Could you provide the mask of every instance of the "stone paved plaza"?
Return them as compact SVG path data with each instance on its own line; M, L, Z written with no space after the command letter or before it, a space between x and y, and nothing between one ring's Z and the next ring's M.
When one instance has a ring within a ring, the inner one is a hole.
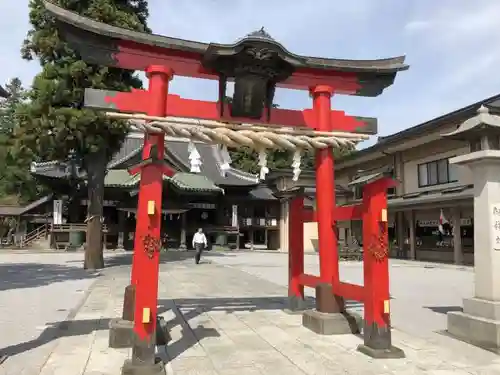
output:
M393 262L391 267L392 307L395 324L393 343L405 351L408 358L397 360L374 360L357 352L356 347L363 339L353 335L321 337L301 327L301 316L284 314L286 287L286 256L278 254L251 253L207 254L204 264L194 266L191 253L173 252L164 256L162 260L159 290L159 309L168 322L173 341L160 354L168 363L168 373L181 375L198 374L349 374L500 374L500 356L471 346L435 332L445 328L446 318L444 311L460 305L462 297L472 293L472 273L466 268L439 266L434 268L416 263ZM12 261L8 255L2 255L1 282L1 352L12 355L0 366L0 375L13 374L118 375L124 360L130 355L129 350L108 349L108 320L120 315L124 288L129 280L129 254L110 256L107 262L113 264L98 275L89 275L80 270L82 254L58 254L30 255L26 254ZM345 280L359 281L361 267L357 264L342 264L342 275ZM21 271L23 262L32 269L33 279L31 283L21 281L31 273ZM309 270L315 272L315 256L307 256L306 263ZM16 272L8 272L9 263L20 269ZM56 325L69 315L68 320L62 324ZM416 323L406 321L416 319Z

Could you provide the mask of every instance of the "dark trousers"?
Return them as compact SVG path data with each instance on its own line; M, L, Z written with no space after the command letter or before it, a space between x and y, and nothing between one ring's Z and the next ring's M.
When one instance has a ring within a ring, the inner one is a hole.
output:
M197 265L200 261L202 253L204 246L204 244L202 243L195 243L195 251L196 249L195 260L195 261Z

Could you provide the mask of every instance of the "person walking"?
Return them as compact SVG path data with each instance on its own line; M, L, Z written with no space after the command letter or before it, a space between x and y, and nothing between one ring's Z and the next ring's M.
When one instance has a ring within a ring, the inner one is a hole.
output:
M202 228L199 228L197 232L194 235L192 241L193 248L196 250L195 259L195 264L199 264L201 257L201 256L203 249L207 247L207 240L205 235L202 230Z

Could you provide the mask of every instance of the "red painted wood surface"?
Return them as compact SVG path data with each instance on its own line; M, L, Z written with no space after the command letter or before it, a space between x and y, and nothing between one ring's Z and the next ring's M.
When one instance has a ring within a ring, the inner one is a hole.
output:
M387 189L394 185L391 178L382 178L365 186L363 192L363 203L366 208L363 215L363 264L365 291L364 316L366 324L376 323L380 327L386 327L390 325L390 313L384 311L384 301L389 301L390 296L389 291L389 259L388 255L380 260L375 258L373 254L374 249L380 251L380 245L388 250L388 239L387 222L382 222L382 211L387 209Z
M159 167L162 171L163 175L165 175L169 177L171 177L177 172L165 163L161 162L156 162L156 166ZM137 166L129 169L129 174L131 175L135 175L139 173L140 173L143 168L142 166ZM143 150L143 158L145 154L147 155L150 153ZM145 142L149 143L151 142L147 142L145 139Z
M289 286L288 295L304 299L304 285L300 281L300 277L304 272L304 228L303 224L304 202L304 197L294 197L289 204L289 257L288 261L289 265Z
M318 222L318 238L320 270L320 278L323 283L334 284L339 281L337 237L334 227L333 207L335 207L334 161L332 149L328 148L326 149L316 150L316 197L317 205L316 214ZM311 91L318 129L321 131L331 131L331 97L333 93L333 88L323 85L316 87Z
M365 300L366 291L365 286L349 283L339 282L335 284L334 283L333 287L337 295L342 296L346 300L352 300L360 302L364 302Z
M363 207L360 203L356 205L344 206L338 206L333 209L333 216L335 221L343 221L358 220L362 219ZM317 222L317 215L315 211L311 209L304 209L303 214L304 222Z
M298 278L301 285L306 286L311 288L315 288L317 285L321 283L320 277L318 276L303 273Z
M390 326L390 312L385 310L384 306L385 302L390 300L389 280L389 261L388 254L382 259L377 259L373 254L373 249L378 247L378 251L388 250L388 239L387 222L383 222L382 212L387 209L387 189L395 186L395 181L389 178L383 178L366 185L363 189L363 203L358 205L339 207L332 209L334 220L346 220L363 219L363 263L364 285L360 285L342 282L338 280L333 281L332 286L335 294L341 296L346 300L354 300L364 303L365 319L368 324L376 323L380 327ZM303 273L298 278L301 285L314 288L324 280L320 277ZM305 221L315 214L308 210L303 209L303 216ZM338 257L331 262L338 267ZM320 251L320 266L322 261L322 255ZM319 228L321 222L317 222Z
M315 222L317 221L316 212L311 208L304 208L303 213L303 219L304 223L311 222Z
M118 52L114 54L114 58L120 68L144 71L148 66L155 65L169 66L175 73L175 75L180 76L218 80L220 76L215 72L209 71L202 67L201 62L202 56L198 54L179 51L174 51L164 48L146 45L128 41L119 41ZM356 74L345 72L322 69L297 69L292 76L277 85L280 87L307 90L311 87L322 85L328 85L335 88L335 93L342 94L354 94L362 87Z
M150 236L159 242L160 238L162 210L163 165L155 163L151 163L144 166L140 171L141 177L139 188L138 205L136 219L132 273L132 282L136 287L134 323L134 331L140 339L150 338L155 332L157 309L159 259L160 253L158 250L149 256L145 249L144 238ZM149 100L148 105L144 111L153 116L164 116L166 112L168 85L172 72L164 67L158 66L151 66L147 71L149 82ZM164 157L164 133L145 136L142 160L149 159L153 145L156 145L157 158L162 161ZM148 215L148 201L154 201L155 211L153 215ZM150 310L149 322L143 323L143 312L146 307Z
M166 115L169 116L204 119L217 121L238 122L248 122L254 124L267 124L267 119L263 118L259 120L229 117L230 110L227 104L222 118L219 116L218 102L205 101L189 99L184 99L177 95L169 94ZM301 127L319 130L315 119L315 115L313 109L299 110L293 110L274 108L271 115L271 123L280 126ZM148 91L140 90L133 90L130 92L120 92L113 96L106 97L106 103L113 103L120 112L141 113L145 113L150 99ZM363 129L365 123L352 116L346 115L344 111L340 111L330 110L330 122L332 131L341 131L352 132L358 129Z

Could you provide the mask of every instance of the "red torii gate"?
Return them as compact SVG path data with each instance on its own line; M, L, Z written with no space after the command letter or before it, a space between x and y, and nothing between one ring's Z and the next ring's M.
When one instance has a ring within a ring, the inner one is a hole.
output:
M60 32L86 62L125 69L146 71L149 82L148 89L125 93L87 89L85 96L85 106L122 112L138 112L159 118L174 116L216 120L222 122L264 124L272 132L272 125L314 130L315 134L341 140L346 133L334 135L335 131L353 132L374 134L376 120L346 116L343 112L331 110L331 98L333 94L376 96L393 83L397 72L408 69L403 57L389 59L364 61L328 59L300 56L290 53L263 30L253 33L231 45L209 44L135 32L92 21L45 1L45 7L58 21ZM164 132L145 133L143 160L131 173L141 173L131 283L131 300L125 301L124 310L131 305L135 306L133 315L132 360L124 364L123 373L164 373L163 365L155 359L155 332L156 328L160 225L163 175L173 173L163 164L164 148ZM345 298L354 298L370 303L387 301L389 291L377 292L373 277L387 278L387 262L378 265L365 255L369 285L355 288L339 282L337 240L333 227L336 219L348 214L336 209L334 189L334 161L331 147L316 150L317 210L321 269L317 299L319 311L326 314L343 312L343 304L336 302ZM169 83L174 75L219 80L219 102L209 102L184 99L168 93ZM375 217L384 212L386 181L365 186L364 237L380 236ZM275 86L309 91L313 98L313 110L297 111L272 108ZM366 343L371 346L366 352L375 356L391 351L380 332L390 332L379 318L380 305L367 310L375 314L371 331L374 339ZM294 269L291 288L300 292L300 285L317 285L317 280L304 274L300 266L300 249L294 248L290 252L295 261L291 265ZM227 81L236 81L232 106L224 105ZM299 235L300 215L294 214L292 219ZM293 212L297 213L301 203L294 199ZM372 298L365 298L368 292L377 294ZM332 311L320 311L333 306ZM130 317L130 312L124 311L124 316Z
M351 300L362 302L364 306L364 344L357 347L361 352L376 358L399 358L404 357L403 351L393 346L391 341L389 279L389 253L387 223L387 189L395 186L396 182L390 177L382 177L372 181L367 181L363 189L362 203L348 206L332 206L333 229L336 221L362 220L363 256L364 286L342 282L339 276L338 259L320 257L320 277L304 273L304 222L319 222L319 217L304 210L304 197L299 195L291 198L289 204L289 297L299 309L304 300L304 286L316 288L316 309L321 312L346 314L345 324L321 325L311 319L311 310L303 315L303 324L319 334L344 333L348 331L356 332L359 328L355 318L346 313L344 300ZM333 302L317 297L332 294L337 297ZM331 286L327 281L332 280Z

